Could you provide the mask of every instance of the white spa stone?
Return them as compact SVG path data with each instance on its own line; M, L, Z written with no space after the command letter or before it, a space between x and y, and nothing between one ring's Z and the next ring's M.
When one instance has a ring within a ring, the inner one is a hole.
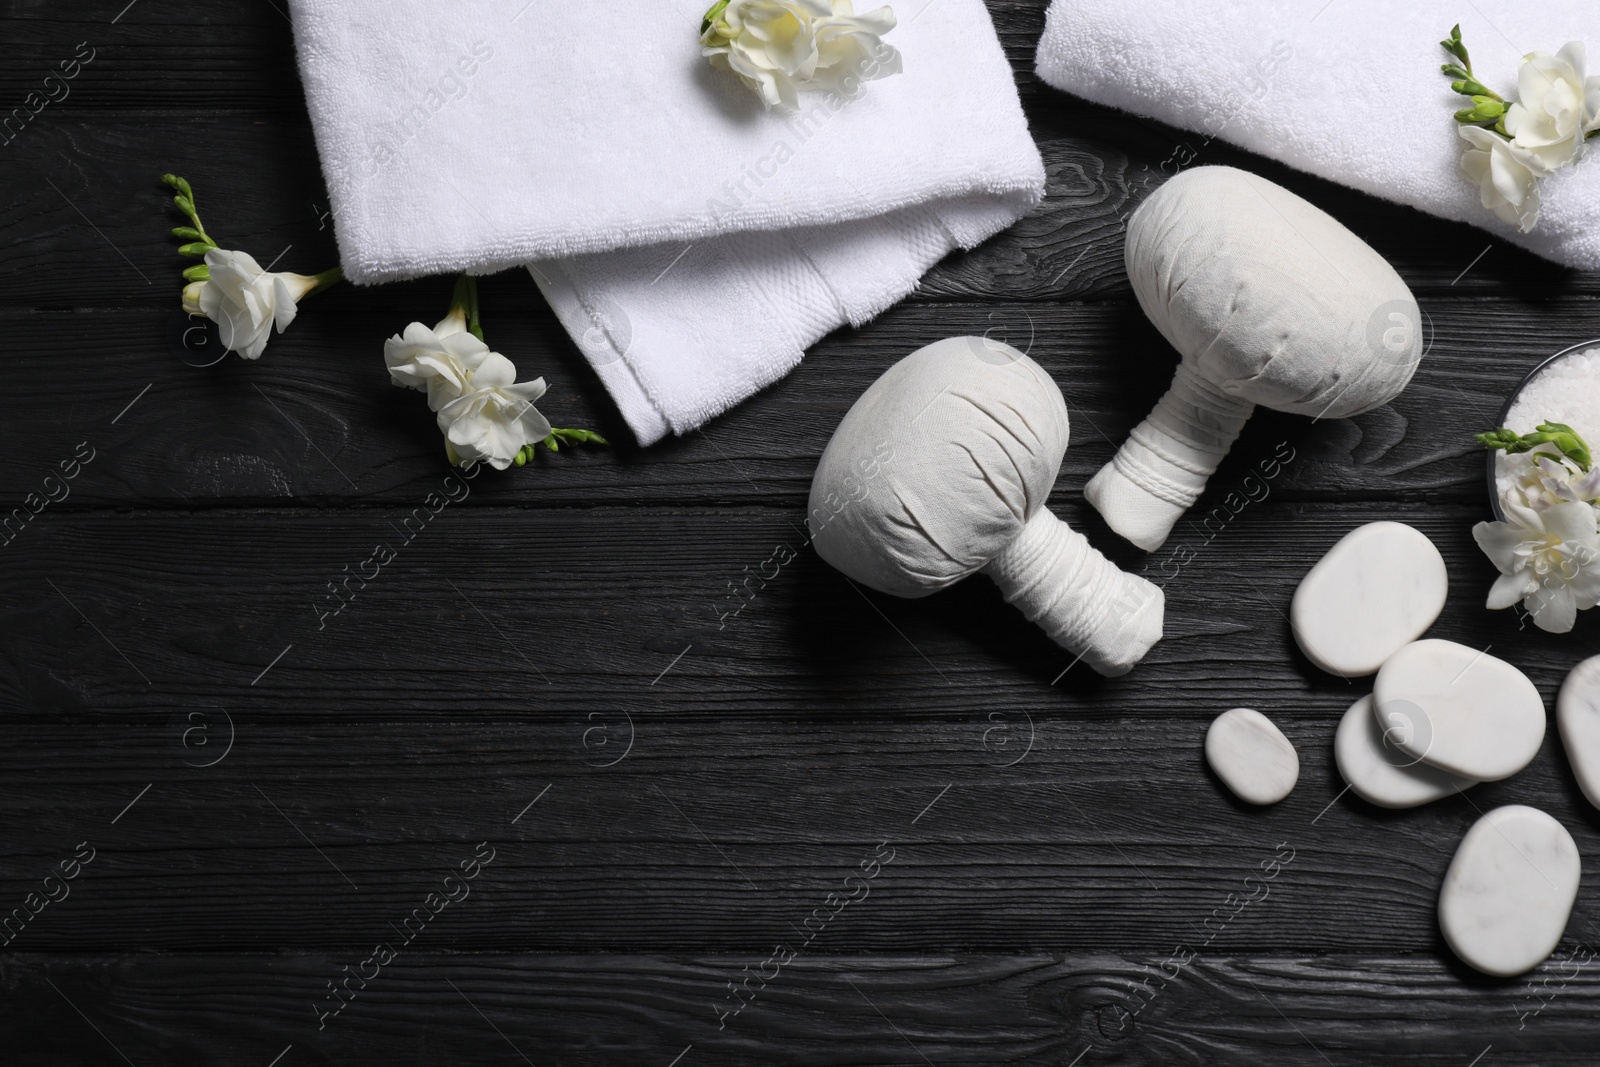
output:
M1600 655L1582 661L1567 676L1557 698L1557 719L1562 742L1579 785L1591 804L1600 807Z
M1343 536L1302 579L1292 600L1290 615L1294 636L1304 654L1319 668L1348 678L1374 674L1393 653L1421 636L1442 611L1449 587L1445 563L1433 543L1418 530L1399 522L1383 521L1364 525Z
M1232 792L1249 803L1260 805L1274 804L1288 796L1298 780L1299 760L1295 748L1275 725L1261 713L1249 708L1235 708L1217 717L1208 729L1205 744L1206 761Z
M1501 780L1523 769L1537 753L1544 736L1547 715L1535 685L1517 668L1484 652L1449 641L1428 638L1403 647L1386 661L1375 679L1373 711L1379 725L1398 749L1448 773L1483 781Z
M1452 775L1423 763L1384 740L1384 732L1372 710L1372 698L1369 694L1351 705L1342 718L1336 732L1334 746L1336 763L1342 778L1355 793L1372 804L1387 808L1410 808L1450 796L1477 783L1471 779Z
M1493 810L1478 820L1465 835L1446 874L1439 898L1439 923L1447 943L1463 961L1486 974L1507 977L1525 973L1549 957L1564 933L1578 890L1582 863L1576 846L1568 831L1547 813L1522 805L1511 805Z

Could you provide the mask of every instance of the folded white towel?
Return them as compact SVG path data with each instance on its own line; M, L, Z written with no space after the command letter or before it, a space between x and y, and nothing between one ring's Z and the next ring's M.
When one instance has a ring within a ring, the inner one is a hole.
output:
M643 443L692 428L785 374L811 343L838 325L863 323L911 291L924 271L955 247L970 247L1019 218L1043 194L1043 166L1026 127L1012 77L982 0L910 0L886 40L903 54L904 73L866 83L853 99L803 93L800 113L765 112L750 89L699 56L698 30L708 0L620 0L602 8L535 0L450 5L423 0L292 0L297 49L347 277L367 284L448 271L488 272L526 263Z
M1554 52L1570 40L1586 40L1591 50L1590 74L1600 72L1600 7L1591 0L1560 0L1483 6L1444 0L1310 0L1291 6L1276 0L1195 3L1189 0L1052 0L1036 59L1039 77L1066 92L1226 141L1340 183L1450 219L1470 222L1551 260L1583 269L1600 269L1600 153L1542 183L1543 209L1535 230L1523 235L1481 206L1478 189L1459 174L1458 161L1465 148L1451 115L1468 101L1451 91L1439 65L1452 59L1438 44L1459 21L1478 79L1504 96L1513 96L1522 55L1532 51ZM1182 166L1203 143L1200 139L1176 149L1170 166Z

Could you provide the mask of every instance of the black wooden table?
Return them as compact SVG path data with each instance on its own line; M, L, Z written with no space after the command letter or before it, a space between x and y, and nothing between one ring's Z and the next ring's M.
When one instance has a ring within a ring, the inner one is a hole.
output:
M386 382L382 339L448 305L450 279L319 295L258 363L216 357L185 328L163 170L187 175L219 240L310 273L336 261L326 201L280 4L164 0L54 5L7 3L0 106L17 107L63 59L93 53L69 89L0 149L3 195L3 506L56 496L0 544L4 670L0 672L0 912L13 916L0 957L0 1060L8 1064L812 1064L1356 1064L1398 1059L1450 1067L1594 1063L1600 1043L1597 893L1587 884L1557 956L1526 979L1482 979L1450 956L1435 925L1436 892L1457 841L1483 810L1523 801L1559 817L1594 867L1600 832L1553 734L1524 774L1415 811L1383 812L1344 794L1330 752L1336 719L1364 688L1315 670L1296 650L1284 616L1296 581L1336 538L1368 520L1403 519L1431 536L1450 565L1451 600L1433 632L1510 659L1551 699L1567 669L1597 648L1600 618L1556 638L1481 606L1494 573L1469 536L1488 508L1473 431L1490 426L1508 389L1542 356L1600 333L1600 276L1565 271L1489 238L1176 131L1071 101L1030 74L1043 0L990 0L1051 178L1043 208L995 240L934 269L919 293L864 329L829 336L784 381L690 436L642 452L522 271L482 284L490 340L552 386L542 407L558 424L595 426L620 443L474 479L468 496L429 510L450 474L424 404ZM1153 557L1121 545L1083 502L1080 489L1166 386L1175 357L1137 311L1122 269L1122 219L1180 163L1240 164L1298 191L1345 222L1394 263L1427 311L1428 357L1395 403L1344 423L1257 414L1199 507ZM806 548L800 531L813 464L847 406L884 368L917 346L948 335L985 332L1031 350L1068 396L1075 433L1052 506L1122 564L1165 585L1168 636L1129 677L1104 681L1070 660L978 578L921 603L859 593ZM1236 704L1267 711L1301 750L1300 786L1278 807L1250 810L1225 793L1200 755L1206 723ZM325 594L382 543L399 551L338 615L322 618ZM722 626L730 589L780 545L797 556ZM48 475L90 453L66 495Z

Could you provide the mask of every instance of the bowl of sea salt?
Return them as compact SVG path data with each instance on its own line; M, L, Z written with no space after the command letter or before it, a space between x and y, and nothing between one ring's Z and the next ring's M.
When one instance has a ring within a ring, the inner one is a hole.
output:
M1532 434L1540 423L1552 422L1568 424L1594 449L1600 449L1600 338L1572 346L1555 354L1534 368L1513 391L1502 409L1496 426L1508 428L1519 434ZM1487 457L1487 478L1492 507L1496 518L1505 521L1500 499L1512 483L1511 468L1512 462L1504 451L1492 450Z

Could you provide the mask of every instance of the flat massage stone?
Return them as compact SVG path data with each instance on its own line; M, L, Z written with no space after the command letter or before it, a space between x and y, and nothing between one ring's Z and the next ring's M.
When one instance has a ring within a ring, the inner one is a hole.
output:
M1301 580L1289 609L1293 633L1302 651L1319 668L1348 678L1374 674L1393 653L1421 636L1440 614L1446 601L1448 582L1445 564L1434 544L1418 530L1399 522L1381 521L1362 526L1343 536Z
M1600 655L1583 661L1571 671L1563 683L1557 699L1557 717L1560 734L1575 776L1584 794L1593 805L1600 808Z
M1393 809L1409 808L1451 796L1476 784L1472 779L1455 776L1421 762L1385 740L1384 732L1372 710L1372 697L1368 695L1355 702L1344 714L1337 729L1334 742L1336 764L1343 779L1354 792L1372 804Z
M1277 803L1289 795L1298 780L1299 762L1295 748L1271 721L1253 709L1235 708L1217 717L1208 729L1205 742L1205 754L1208 764L1229 789L1241 799L1253 804L1266 805Z
M1501 780L1523 769L1537 754L1545 732L1546 716L1542 699L1532 682L1517 668L1484 652L1449 641L1430 638L1407 645L1386 661L1375 679L1373 711L1379 726L1398 749L1448 773L1483 781Z
M1577 848L1567 829L1546 813L1521 804L1496 808L1477 821L1465 835L1446 874L1439 898L1439 926L1450 947L1465 962L1485 974L1506 977L1524 974L1549 957L1563 935L1579 888L1581 862Z

